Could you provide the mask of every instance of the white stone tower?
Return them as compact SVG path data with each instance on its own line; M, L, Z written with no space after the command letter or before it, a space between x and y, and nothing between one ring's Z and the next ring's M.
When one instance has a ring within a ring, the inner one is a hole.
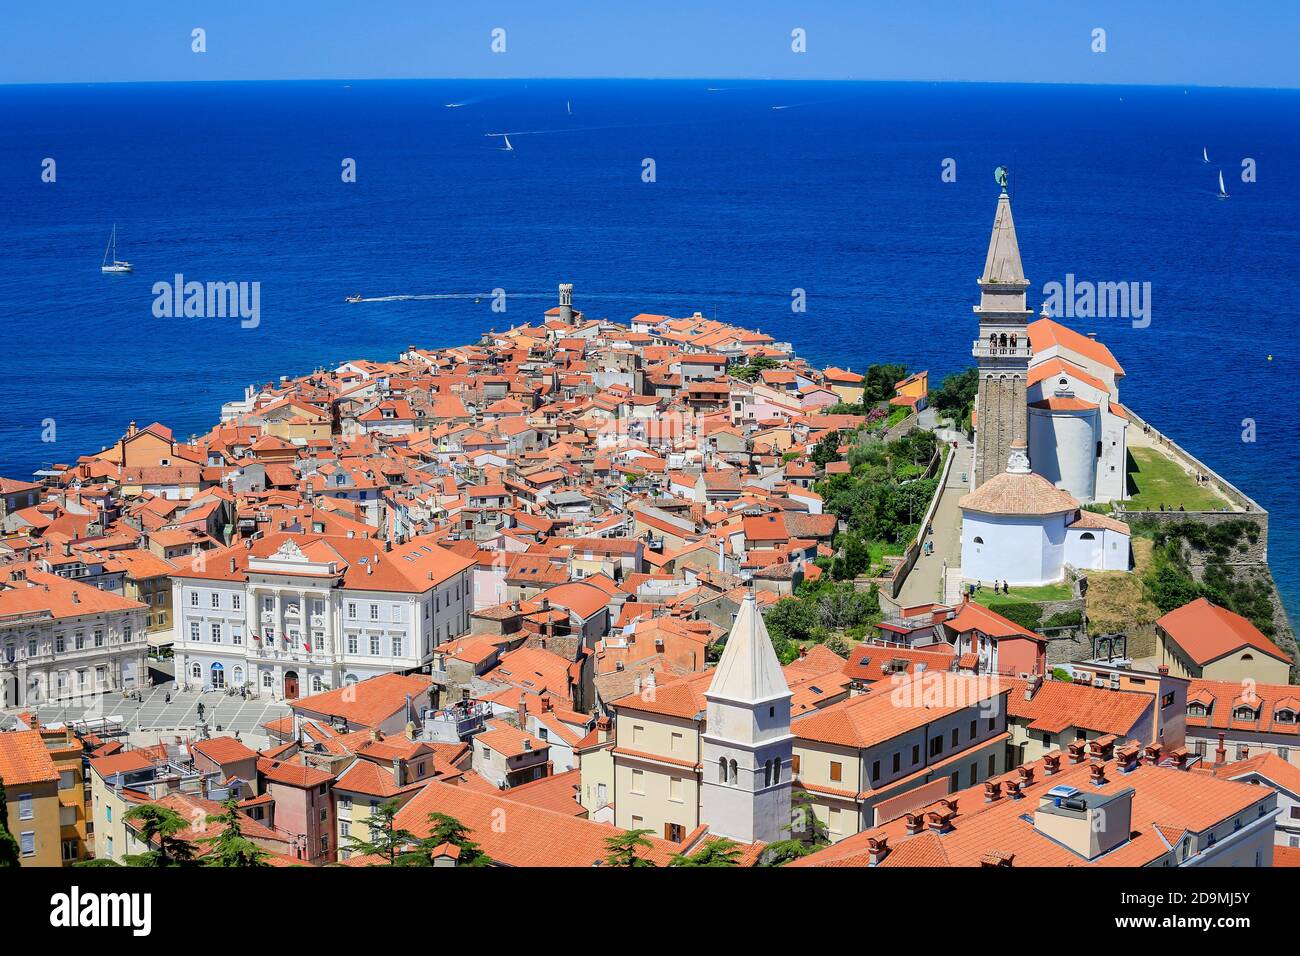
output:
M573 287L572 283L561 283L559 286L559 307L560 311L559 320L568 325L572 325L574 317L572 306L572 297Z
M705 697L707 701L706 731L702 736L702 764L701 822L709 826L712 833L742 842L770 842L790 836L782 828L790 822L792 749L790 702L792 695L751 591L744 599Z
M978 366L979 382L976 408L975 487L1005 470L1013 443L1027 444L1027 378L1031 352L1026 328L1032 313L1026 306L1026 292L1030 284L1024 276L1010 202L1004 183L998 204L984 270L980 279L981 301L974 309L979 318L979 336L972 350Z

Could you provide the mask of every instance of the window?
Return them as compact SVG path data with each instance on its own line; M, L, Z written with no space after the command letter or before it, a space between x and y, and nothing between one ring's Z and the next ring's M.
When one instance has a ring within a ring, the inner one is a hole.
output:
M679 843L684 839L685 831L683 826L679 824L665 823L665 839L674 842Z
M972 719L969 724L969 730L968 735L970 740L974 740L977 734L977 720Z
M792 756L792 773L798 774L800 769L800 756L796 754Z
M222 643L222 627L220 623L213 623L211 626L211 631L212 641L215 643Z
M634 724L632 728L632 737L633 743L638 743L642 741L644 730L643 726Z
M242 628L238 625L233 625L231 633L232 643L236 645L242 645L243 643Z
M371 621L379 621L379 607L376 603L369 606L369 615Z
M55 649L56 653L62 653L65 649L65 636L61 633L55 636Z
M199 607L199 594L197 590L192 590L190 593L190 605L193 607Z
M912 746L912 753L911 762L913 766L917 765L920 761L920 745L917 744Z
M645 793L644 786L644 772L639 769L633 769L631 777L631 793L640 795Z
M937 735L930 740L929 755L932 757L941 754L943 746L943 739L941 735Z
M348 634L346 638L347 648L347 652L354 655L358 653L358 635L354 634Z
M954 727L951 732L951 745L955 750L959 745L959 732L958 728Z
M683 746L683 735L678 732L672 732L670 736L670 752L675 753L680 752Z
M391 613L392 621L400 623L403 618L401 605L395 604L392 606Z
M25 857L30 857L35 855L35 831L25 831L20 834L21 855Z
M397 657L401 657L403 653L403 642L401 636L394 636L391 638L392 656Z
M675 802L682 802L682 779L679 777L670 777L669 782L669 799Z
M199 662L195 662L191 664L190 670L190 674L193 679L200 680L202 679L202 668Z
M988 765L987 776L992 777L996 775L996 757L994 754L990 754L988 758Z
M347 617L354 620L357 616L357 604L350 602L347 605Z
M210 597L211 607L215 609L220 609L221 605L219 592L213 592Z
M830 779L833 781L842 781L842 763L838 761L831 761L830 766Z
M264 671L262 674L262 688L269 689L273 688L273 677L271 671Z
M892 773L896 773L900 772L901 766L901 752L894 752L892 759Z
M727 762L725 757L719 757L719 775L718 779L720 783L728 783L728 771Z
M268 595L263 597L263 611L270 612L274 610L274 601L273 597Z
M231 605L233 610L240 610L242 602L242 595L238 593L233 593L231 596Z
M18 818L21 820L32 820L34 815L33 798L31 793L19 795L19 811Z
M200 642L200 624L197 622L190 622L190 640L193 642Z
M123 638L122 636L123 643L131 643L133 639L133 628L131 623L129 622L123 624Z
M371 635L369 641L370 654L377 657L380 653L380 637L376 635Z

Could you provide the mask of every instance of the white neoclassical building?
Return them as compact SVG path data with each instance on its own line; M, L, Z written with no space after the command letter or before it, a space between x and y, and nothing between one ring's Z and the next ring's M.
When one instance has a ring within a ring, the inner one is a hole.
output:
M111 691L127 690L142 686L147 678L147 642L145 638L147 605L97 588L22 565L4 569L0 581L0 707L33 706L46 702L72 701Z
M473 604L472 573L474 562L420 537L386 552L384 543L371 539L281 533L199 556L173 576L176 676L181 687L246 687L252 692L291 700L384 673L413 671L430 663L435 646L467 632Z
M1075 497L1032 470L1023 443L1013 444L1006 471L990 479L959 501L962 512L962 575L965 580L1023 586L1035 586L1063 581L1066 564L1080 570L1129 570L1131 537L1125 524L1107 516L1081 510Z

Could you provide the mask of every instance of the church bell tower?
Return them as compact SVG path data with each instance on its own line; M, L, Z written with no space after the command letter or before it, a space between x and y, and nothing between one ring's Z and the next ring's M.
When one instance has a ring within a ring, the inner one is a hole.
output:
M701 823L708 825L712 834L745 843L784 839L789 835L782 828L791 822L792 762L791 703L792 695L751 591L744 598L707 691L706 729L702 737Z
M979 377L975 429L975 488L1005 470L1012 445L1027 445L1027 380L1031 351L1026 328L1032 313L1025 305L1029 282L1024 275L1006 182L1006 170L999 167L997 179L1002 187L983 273L978 281L981 293L980 303L973 308L979 319L979 337L972 346Z

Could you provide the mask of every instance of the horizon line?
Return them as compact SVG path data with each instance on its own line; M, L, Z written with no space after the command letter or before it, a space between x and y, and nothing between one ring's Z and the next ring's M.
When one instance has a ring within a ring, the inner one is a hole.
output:
M439 76L255 78L232 79L77 80L69 81L0 81L0 88L19 87L55 87L236 84L242 83L366 83L431 82L660 82L809 83L910 84L923 85L1038 86L1159 89L1240 90L1283 92L1300 92L1300 86L1255 86L1230 84L1114 82L1076 82L1070 81L935 79L931 78L893 79L848 77L724 76L519 76L489 77Z

